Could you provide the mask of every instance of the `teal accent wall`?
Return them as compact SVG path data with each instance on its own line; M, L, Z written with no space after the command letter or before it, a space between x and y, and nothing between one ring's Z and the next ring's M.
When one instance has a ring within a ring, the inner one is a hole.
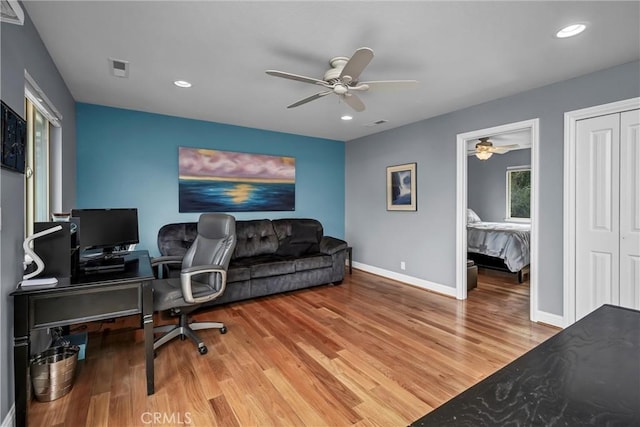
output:
M76 104L77 141L77 208L136 207L139 213L140 243L137 248L149 250L152 256L158 254L156 241L158 229L165 224L174 222L197 221L199 213L178 213L178 147L182 146L296 157L296 211L272 212L242 212L233 214L238 220L268 218L301 217L318 219L324 226L325 234L340 238L344 238L345 188L345 142L242 127L82 103Z

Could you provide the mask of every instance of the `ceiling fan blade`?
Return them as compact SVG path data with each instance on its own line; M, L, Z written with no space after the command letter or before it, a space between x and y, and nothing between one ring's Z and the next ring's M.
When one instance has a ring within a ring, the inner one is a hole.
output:
M350 93L345 93L342 97L347 105L348 105L353 109L358 112L361 112L365 110L365 106L361 99L354 94Z
M496 153L504 153L519 147L519 145L517 144L510 144L512 145L494 146L489 150Z
M302 105L311 101L315 100L332 93L332 92L333 91L330 90L326 91L320 92L289 105L287 108L293 108Z
M313 78L280 71L274 70L266 70L267 74L272 76L284 78L302 82L327 86L327 82L317 79Z
M343 80L345 76L350 76L344 82L357 81L364 68L368 65L373 58L374 55L372 49L365 47L357 49L345 65L339 77Z
M381 90L408 89L412 88L418 85L419 82L416 80L388 80L384 81L377 81L359 82L356 86L348 88L351 90L370 90L374 91Z

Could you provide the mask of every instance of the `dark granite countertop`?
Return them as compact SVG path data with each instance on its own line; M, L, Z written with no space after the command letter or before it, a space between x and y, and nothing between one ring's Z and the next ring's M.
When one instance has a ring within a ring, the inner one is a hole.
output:
M605 305L546 341L482 381L413 423L412 426L581 426L587 425L608 426L640 426L640 311Z

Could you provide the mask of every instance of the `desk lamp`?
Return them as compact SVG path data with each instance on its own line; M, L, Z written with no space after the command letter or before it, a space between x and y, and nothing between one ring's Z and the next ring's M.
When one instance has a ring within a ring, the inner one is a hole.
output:
M62 230L61 224L34 234L26 238L23 244L23 248L26 254L30 256L33 259L37 266L36 270L23 276L23 280L20 284L21 286L30 285L53 285L57 284L57 279L55 278L31 279L41 273L44 269L44 263L40 257L30 248L30 243L36 239L58 231Z

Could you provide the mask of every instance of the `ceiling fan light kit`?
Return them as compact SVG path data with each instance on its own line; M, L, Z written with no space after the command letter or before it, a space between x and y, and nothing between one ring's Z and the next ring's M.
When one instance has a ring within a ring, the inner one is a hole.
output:
M365 106L362 101L354 92L358 91L365 92L375 88L390 87L409 87L417 84L417 80L395 80L363 82L359 82L360 74L373 58L373 50L367 47L363 47L356 50L351 57L334 57L329 62L331 68L324 73L323 80L313 78L276 70L269 70L265 72L269 75L321 86L326 89L287 106L287 108L294 108L333 93L337 96L356 112L365 111Z
M518 144L495 146L493 144L489 139L489 137L479 138L479 142L475 144L475 149L469 152L472 153L480 160L487 160L495 153L499 154L503 154L511 150L519 147Z
M476 157L481 160L488 160L493 154L493 153L486 151L479 151L475 153L475 155Z

